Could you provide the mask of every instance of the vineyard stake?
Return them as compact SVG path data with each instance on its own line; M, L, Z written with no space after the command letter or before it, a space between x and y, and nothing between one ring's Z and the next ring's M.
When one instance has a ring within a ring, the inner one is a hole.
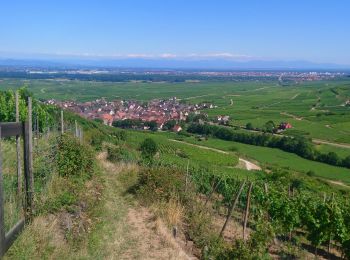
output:
M189 161L188 159L186 172L185 187L185 192L187 192L188 180L189 165Z
M63 136L64 132L64 119L63 110L61 110L61 133Z
M253 183L251 181L249 188L247 198L245 214L244 220L243 233L243 239L245 242L246 238L246 231L249 214L249 212L251 197L251 192L253 187Z
M78 138L79 137L78 130L78 124L76 119L75 122L75 137Z
M331 248L331 237L332 233L330 232L329 236L328 247L328 254L330 254ZM334 196L334 192L332 192L331 207L333 209Z
M241 193L245 185L246 181L244 180L240 187L239 191L238 192L235 197L234 201L231 206L229 210L227 215L226 220L219 235L219 238L221 238L225 230L231 216L233 211L237 204Z
M216 190L219 186L221 182L221 178L215 185L213 185L212 191L210 193L207 197L205 202L204 206L205 208L207 204Z

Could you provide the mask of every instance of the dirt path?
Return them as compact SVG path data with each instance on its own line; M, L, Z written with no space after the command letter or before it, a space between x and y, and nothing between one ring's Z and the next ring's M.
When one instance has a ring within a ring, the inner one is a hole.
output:
M180 143L185 144L199 148L207 150L209 150L224 154L229 154L228 152L218 149L204 146L188 143L184 141L181 141L173 139L168 139L171 141ZM250 171L251 170L261 170L261 167L249 161L242 158L239 158L239 162L241 162L244 164L240 167L246 169Z
M256 170L262 170L260 169L262 168L257 165L251 162L241 158L239 158L239 161L244 163L245 165L245 169L249 170L247 171Z
M350 186L349 186L344 183L340 181L336 181L328 180L326 181L332 184L338 185L343 187L350 188Z
M293 100L297 98L300 94L301 93L299 93L295 94L292 98L291 96L290 100Z
M206 94L204 95L194 96L181 99L177 99L180 100L189 100L199 98L208 96L212 96L214 94Z
M282 112L279 114L291 117L296 120L300 121L303 120L303 117L299 117L295 115L285 112Z
M209 150L224 154L229 154L228 152L214 148L198 145L190 143L184 142L186 141L181 141L173 139L168 139L171 141L184 144L191 146L197 147L202 149Z
M312 139L312 142L316 144L325 144L341 148L345 148L350 149L350 144L340 143L336 143L324 140L316 139Z
M116 165L106 160L106 154L102 153L97 157L101 164L105 181L104 196L103 194L104 211L100 225L102 229L99 233L97 240L100 248L98 250L100 253L95 258L111 259L193 259L186 254L173 238L161 220L156 218L147 208L139 206L134 198L127 192L127 184L119 178L130 178L133 172L137 171L137 165L132 165L122 164Z

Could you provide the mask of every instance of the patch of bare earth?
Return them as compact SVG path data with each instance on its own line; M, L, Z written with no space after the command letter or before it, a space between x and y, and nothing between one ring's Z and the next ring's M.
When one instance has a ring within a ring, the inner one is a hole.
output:
M127 221L131 228L130 231L133 237L138 238L134 248L130 248L127 252L124 253L124 259L132 259L133 253L129 251L137 250L142 259L194 259L187 254L173 237L170 233L168 229L160 219L156 217L147 209L143 207L130 208L127 217Z

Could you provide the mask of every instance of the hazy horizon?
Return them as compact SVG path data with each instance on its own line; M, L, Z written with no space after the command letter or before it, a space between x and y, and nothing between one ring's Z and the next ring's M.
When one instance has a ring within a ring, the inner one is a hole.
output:
M23 1L13 1L2 4L2 9L0 34L2 35L0 50L0 58L26 59L30 58L39 59L50 57L55 59L128 60L196 61L201 60L231 62L272 61L300 61L318 64L336 64L344 67L350 67L350 54L347 49L350 44L350 36L346 33L348 28L347 12L350 8L350 3L344 0L336 1L256 1L222 1L218 4L211 1L161 1L157 0L150 2L135 0L124 2L107 1L102 3L89 1L62 1L55 3L37 0L29 2Z

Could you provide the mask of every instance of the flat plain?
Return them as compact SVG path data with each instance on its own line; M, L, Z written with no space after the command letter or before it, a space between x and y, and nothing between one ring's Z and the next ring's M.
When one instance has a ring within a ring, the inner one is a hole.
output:
M227 115L231 117L233 124L243 126L250 121L256 127L260 127L271 119L277 124L283 121L293 124L293 129L286 131L285 134L299 134L307 137L343 143L350 143L350 106L344 106L350 98L350 78L343 78L334 80L305 82L289 86L280 86L277 81L262 80L252 81L214 81L172 83L168 82L105 82L58 79L44 80L34 80L4 79L0 81L0 90L9 89L15 89L26 85L38 98L49 99L89 101L99 98L104 97L110 100L117 99L133 99L145 101L157 98L162 99L176 97L191 103L210 102L218 107L205 111L210 116Z

